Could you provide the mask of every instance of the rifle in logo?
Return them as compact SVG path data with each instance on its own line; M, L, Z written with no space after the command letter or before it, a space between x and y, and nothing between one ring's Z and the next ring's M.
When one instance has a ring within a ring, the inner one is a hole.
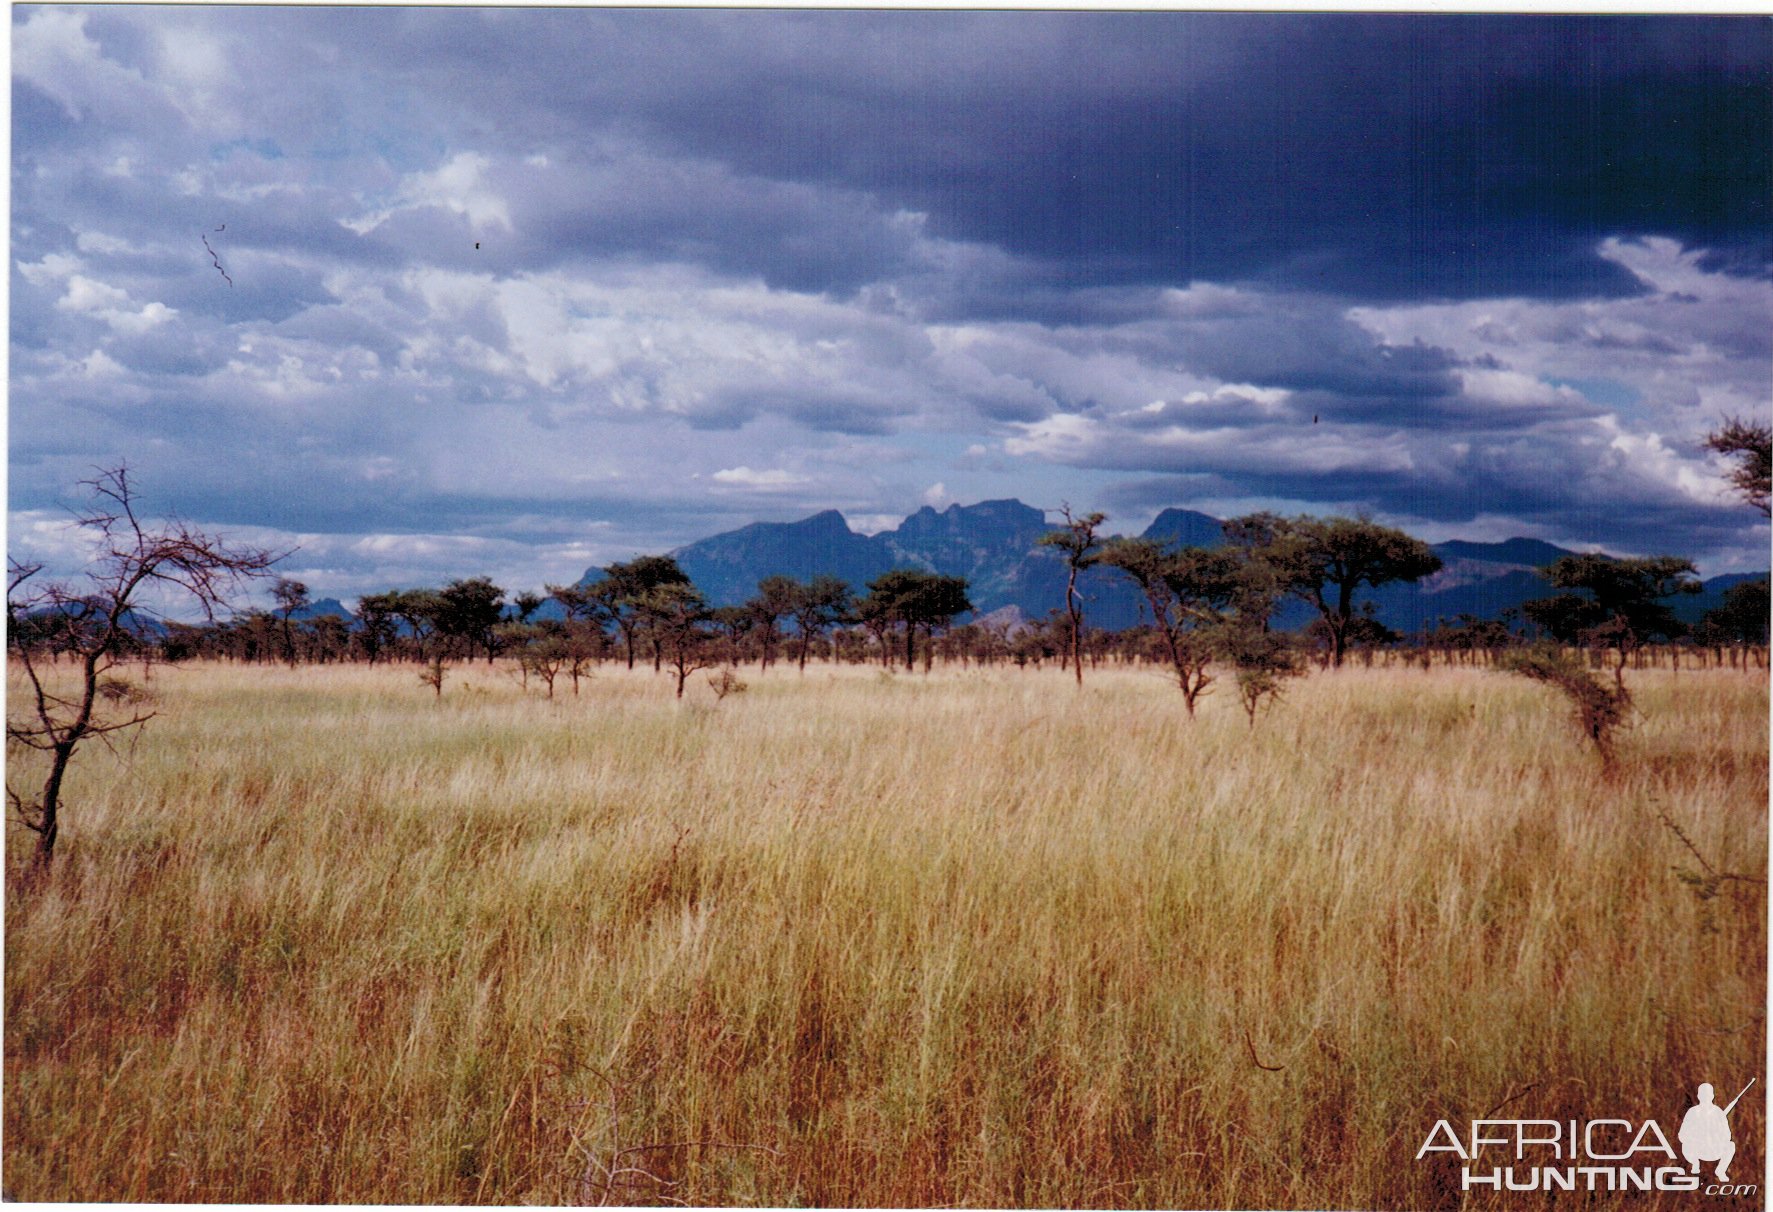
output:
M1678 1137L1682 1154L1695 1174L1699 1173L1702 1162L1716 1162L1715 1175L1720 1182L1728 1182L1726 1170L1736 1151L1727 1116L1756 1081L1752 1079L1727 1106L1720 1108L1714 1104L1714 1087L1709 1083L1702 1083L1697 1090L1699 1102L1687 1111L1680 1128Z

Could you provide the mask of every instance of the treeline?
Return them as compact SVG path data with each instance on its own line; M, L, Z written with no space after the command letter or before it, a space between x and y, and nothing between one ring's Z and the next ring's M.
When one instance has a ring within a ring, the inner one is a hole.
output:
M911 669L943 663L1037 667L1056 663L1078 677L1104 663L1167 666L1191 712L1222 670L1232 674L1247 712L1313 662L1332 668L1347 661L1493 663L1507 648L1540 638L1587 651L1591 664L1764 662L1769 597L1765 580L1740 584L1695 628L1680 623L1667 603L1700 587L1692 563L1678 558L1619 560L1593 555L1566 557L1543 570L1549 594L1493 621L1462 616L1405 637L1383 625L1363 591L1431 575L1441 564L1429 546L1402 532L1360 519L1252 515L1227 522L1223 547L1175 549L1146 539L1098 537L1104 514L1073 517L1067 509L1064 524L1046 537L1074 574L1050 616L1031 621L962 620L974 611L965 579L914 569L894 569L859 590L834 577L766 577L748 602L715 608L669 555L610 564L595 581L512 595L482 576L438 587L364 595L352 616L302 617L312 606L304 584L278 579L272 607L213 623L137 629L133 643L148 658L302 663L406 661L431 666L439 693L446 662L510 659L551 696L562 678L574 688L599 663L645 664L674 678L679 695L693 671L719 665L870 661ZM1113 569L1137 586L1143 599L1142 625L1115 632L1090 627L1075 573L1095 565ZM55 617L14 618L13 642L50 654L77 641ZM1280 631L1272 621L1288 599L1307 603L1316 617L1301 632Z
M88 740L132 732L153 717L141 690L113 673L123 661L208 657L251 662L421 661L421 679L442 695L449 660L513 656L527 686L534 675L552 696L563 673L575 689L596 661L650 659L655 672L672 671L680 699L691 671L755 658L765 668L789 647L802 670L809 658L932 665L936 659L1037 665L1056 656L1082 684L1085 665L1112 659L1168 664L1193 715L1200 695L1229 668L1248 719L1312 658L1339 667L1350 653L1433 662L1436 654L1478 658L1558 688L1610 771L1613 734L1631 707L1623 670L1661 648L1678 658L1682 644L1721 663L1767 665L1768 581L1737 585L1690 636L1665 602L1698 589L1690 561L1569 556L1541 570L1554 594L1526 603L1522 616L1552 642L1526 647L1512 624L1463 619L1416 636L1409 649L1356 594L1438 571L1440 558L1413 536L1360 519L1252 514L1223 525L1223 547L1173 549L1144 539L1101 539L1102 514L1072 515L1039 541L1057 550L1069 571L1063 601L1044 622L1027 627L956 621L974 610L965 579L902 567L877 577L861 595L836 578L766 578L748 603L715 609L670 556L612 564L591 584L546 587L560 617L539 614L548 599L526 591L511 599L485 576L442 587L365 595L352 618L311 614L308 587L288 577L275 579L274 607L199 626L160 621L142 611L143 589L183 595L214 621L234 588L270 573L283 554L233 545L175 519L157 524L141 516L128 467L118 464L82 482L90 503L74 519L91 552L87 569L75 580L44 579L42 564L8 558L7 649L17 695L9 699L8 744L44 757L40 791L8 783L8 800L22 825L38 835L32 879L47 871L58 837L62 788L72 757ZM1150 612L1148 624L1115 634L1089 628L1078 574L1100 563L1136 583ZM1733 484L1765 515L1773 488L1773 431L1734 422L1713 443L1742 461ZM1307 602L1317 614L1305 631L1291 634L1272 624L1287 599ZM709 681L721 698L742 685L729 668ZM1612 687L1592 675L1611 653ZM47 667L65 661L72 667L72 685ZM1589 654L1586 672L1571 647Z

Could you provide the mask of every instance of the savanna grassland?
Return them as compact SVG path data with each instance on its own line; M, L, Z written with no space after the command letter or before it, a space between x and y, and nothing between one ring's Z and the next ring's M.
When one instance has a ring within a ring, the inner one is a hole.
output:
M22 879L32 835L8 830L4 1186L31 1200L1409 1208L1461 1206L1454 1163L1413 1159L1435 1119L1654 1117L1671 1133L1702 1080L1726 1098L1764 1066L1767 888L1710 871L1765 877L1769 697L1764 672L1651 670L1630 677L1639 710L1608 779L1549 689L1478 669L1345 670L1301 680L1251 729L1227 688L1190 721L1173 686L1150 672L1100 671L1079 692L1061 670L896 674L858 668L742 672L751 689L718 702L700 677L680 704L667 678L610 668L550 701L483 663L454 669L439 701L410 667L157 667L146 684L159 714L133 743L77 758L56 865L36 887ZM1760 1089L1733 1112L1739 1175L1756 1182L1767 1134ZM1547 1196L1472 1196L1469 1205L1534 1206ZM1674 1207L1700 1196L1629 1196Z

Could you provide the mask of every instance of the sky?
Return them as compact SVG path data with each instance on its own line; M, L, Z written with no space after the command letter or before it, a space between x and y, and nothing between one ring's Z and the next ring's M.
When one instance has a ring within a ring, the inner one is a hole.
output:
M1764 17L14 6L8 540L13 556L71 568L81 550L65 519L93 468L128 463L146 509L291 553L280 570L335 598L485 574L514 591L744 525L840 509L858 531L889 528L915 509L1001 497L1109 514L1108 530L1135 533L1161 508L1368 515L1433 541L1531 536L1585 549L1690 556L1707 575L1768 566L1768 525L1730 491L1704 436L1729 415L1767 421L1773 408L1773 24Z

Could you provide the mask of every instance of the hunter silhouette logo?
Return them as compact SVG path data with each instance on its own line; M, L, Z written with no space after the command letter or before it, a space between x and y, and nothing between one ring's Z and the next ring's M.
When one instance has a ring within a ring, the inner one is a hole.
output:
M1709 1083L1702 1083L1697 1090L1699 1102L1687 1111L1680 1128L1678 1137L1683 1158L1688 1162L1693 1173L1699 1173L1702 1162L1717 1162L1715 1177L1721 1182L1728 1182L1727 1168L1736 1151L1727 1117L1754 1082L1752 1077L1750 1083L1726 1107L1719 1109L1714 1102L1714 1087Z
M1480 1119L1471 1121L1462 1135L1449 1120L1437 1120L1415 1156L1418 1162L1437 1154L1454 1154L1460 1161L1460 1190L1625 1192L1632 1191L1693 1192L1708 1195L1754 1195L1756 1185L1731 1183L1727 1171L1738 1150L1727 1118L1755 1082L1753 1078L1725 1107L1716 1106L1712 1084L1697 1087L1697 1101L1687 1109L1675 1138L1679 1152L1656 1119ZM1715 1182L1701 1177L1701 1167L1714 1164Z

